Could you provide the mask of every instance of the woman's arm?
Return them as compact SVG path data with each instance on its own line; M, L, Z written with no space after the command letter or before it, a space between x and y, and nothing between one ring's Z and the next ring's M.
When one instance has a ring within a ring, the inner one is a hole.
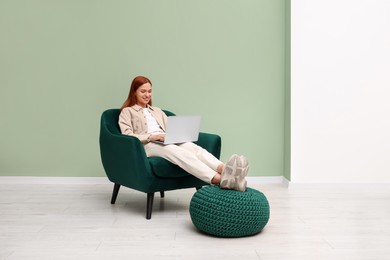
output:
M120 114L119 117L118 123L120 127L121 131L122 134L137 137L142 143L146 143L150 141L151 141L150 138L151 134L147 133L147 129L146 131L142 129L142 125L140 118L137 119L135 115L135 118L131 113L129 109L123 109Z

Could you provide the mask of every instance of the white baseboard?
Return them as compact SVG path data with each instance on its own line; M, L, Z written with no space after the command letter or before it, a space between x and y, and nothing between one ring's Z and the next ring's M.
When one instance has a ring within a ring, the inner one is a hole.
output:
M248 185L257 184L261 184L284 183L286 179L282 176L247 176L246 179L248 183Z
M13 184L109 184L110 182L107 177L58 177L26 176L0 176L0 184L8 184L6 183ZM285 183L286 179L282 176L261 176L251 177L247 176L248 185L258 184L275 183Z
M107 177L57 177L27 176L0 176L0 184L109 184L110 182Z
M274 176L270 177L247 177L248 186L255 184L266 184L279 183L281 184L290 190L358 190L370 192L377 191L384 192L390 191L390 182L376 183L370 182L364 183L350 182L346 183L324 182L313 182L307 183L301 182L299 183L290 181L283 176Z
M303 183L289 182L287 186L288 186L288 189L295 190L346 190L351 189L355 190L357 189L363 191L389 191L390 189L390 183L371 183L373 182L361 183L352 182L346 183L332 183L328 182L324 183Z

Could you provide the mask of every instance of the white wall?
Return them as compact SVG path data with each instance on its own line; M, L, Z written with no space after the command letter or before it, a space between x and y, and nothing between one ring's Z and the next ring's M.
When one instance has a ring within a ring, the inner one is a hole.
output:
M390 0L291 0L291 182L390 182Z

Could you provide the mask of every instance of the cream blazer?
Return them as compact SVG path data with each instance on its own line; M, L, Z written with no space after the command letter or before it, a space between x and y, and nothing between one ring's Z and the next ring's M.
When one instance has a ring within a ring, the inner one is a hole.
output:
M148 127L146 118L144 115L142 107L138 105L132 105L134 106L124 108L120 113L118 123L120 127L122 134L127 135L134 136L138 138L143 143L147 143L149 137L152 133L148 133ZM148 106L147 108L156 120L160 127L165 131L166 129L167 117L161 109L156 107Z

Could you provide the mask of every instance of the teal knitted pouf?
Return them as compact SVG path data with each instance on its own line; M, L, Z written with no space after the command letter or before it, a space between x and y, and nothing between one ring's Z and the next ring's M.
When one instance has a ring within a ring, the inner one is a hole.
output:
M220 237L240 237L253 235L261 231L265 226L269 220L270 210L269 204L267 199L263 193L255 189L249 188L244 192L222 189L217 186L205 186L197 191L193 196L190 203L190 213L191 219L196 228L203 232Z

